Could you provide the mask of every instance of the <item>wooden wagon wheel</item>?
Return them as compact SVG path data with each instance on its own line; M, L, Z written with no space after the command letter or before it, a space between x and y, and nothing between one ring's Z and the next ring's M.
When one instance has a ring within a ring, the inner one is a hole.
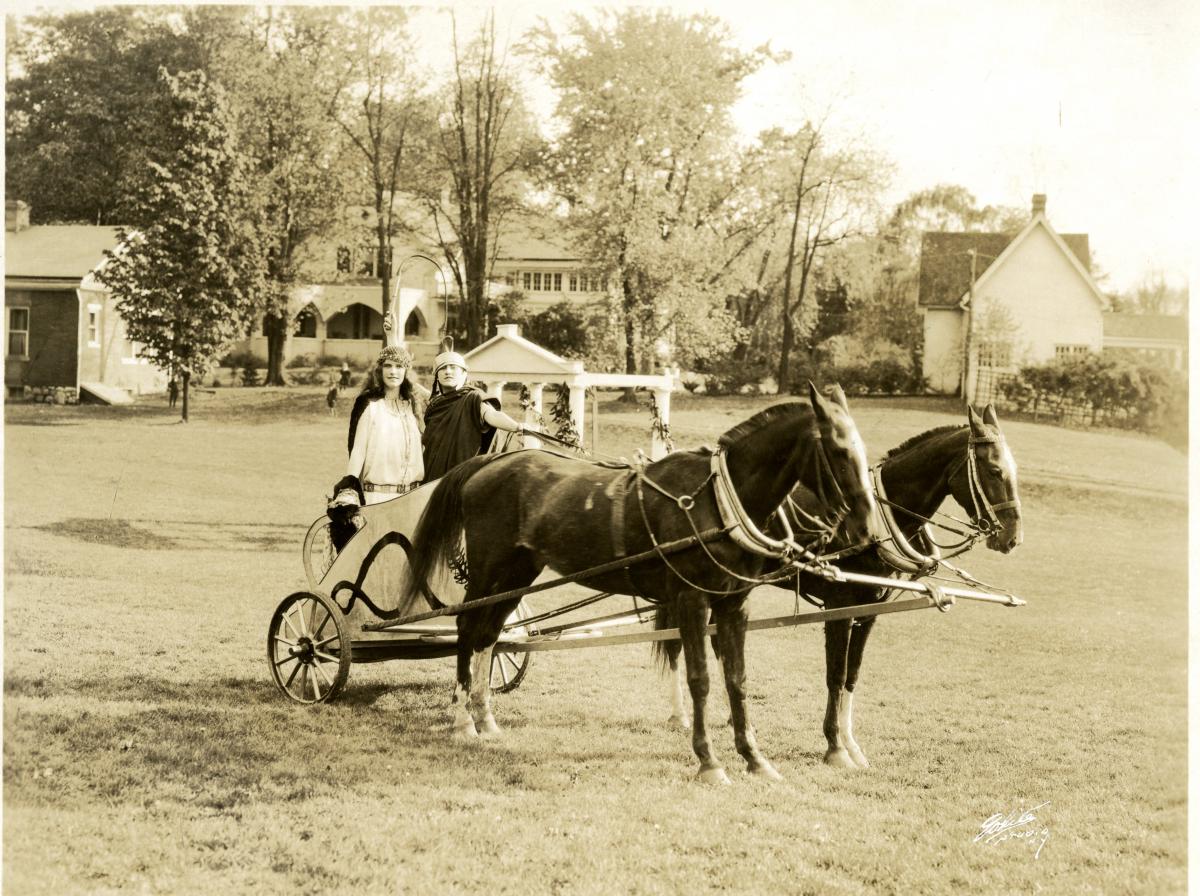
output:
M331 701L341 691L348 677L352 657L351 644L342 611L331 599L320 593L300 591L290 595L281 602L271 619L267 642L267 656L274 681L285 695L296 702L308 704Z
M527 672L532 656L529 652L512 653L494 650L490 672L490 685L493 693L506 693L516 689L521 683ZM531 616L532 612L523 599L507 620L509 624ZM525 635L536 634L536 629L532 626L521 626L508 630L510 634Z

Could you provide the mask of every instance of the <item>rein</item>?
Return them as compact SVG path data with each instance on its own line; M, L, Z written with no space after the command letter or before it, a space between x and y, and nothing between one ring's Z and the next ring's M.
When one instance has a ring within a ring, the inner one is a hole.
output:
M660 559L673 575L689 587L707 594L725 596L746 591L744 585L754 586L773 583L791 577L795 568L829 576L831 569L817 553L830 539L848 510L843 491L834 478L832 468L823 450L816 452L818 465L817 490L823 501L826 494L824 483L827 477L837 491L840 512L830 524L805 512L804 517L814 528L803 528L804 534L816 534L809 546L798 543L785 519L786 536L782 539L774 539L762 531L753 521L740 501L729 473L726 450L720 447L711 457L709 474L691 494L673 495L645 475L644 463L636 468L636 484L639 507L647 534ZM646 509L644 488L647 484L682 510L694 535L698 536L700 531L692 514L698 497L710 484L721 521L721 528L736 545L749 553L779 561L782 568L759 576L746 576L730 568L713 554L706 542L696 539L711 563L725 575L742 584L728 589L711 589L692 581L669 561L660 547Z

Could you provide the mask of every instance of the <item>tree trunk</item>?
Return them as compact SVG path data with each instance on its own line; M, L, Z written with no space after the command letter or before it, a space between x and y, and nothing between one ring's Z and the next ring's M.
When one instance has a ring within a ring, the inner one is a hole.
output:
M267 341L267 372L265 386L286 386L283 376L283 361L287 332L286 321L283 317L268 316L264 318Z
M186 370L182 370L182 391L181 414L182 422L188 422L189 416L189 397L190 371Z
M791 392L790 373L790 353L795 341L794 327L791 316L791 290L796 251L797 232L803 197L803 176L797 185L793 213L793 217L786 260L782 296L782 336L777 381L780 394Z

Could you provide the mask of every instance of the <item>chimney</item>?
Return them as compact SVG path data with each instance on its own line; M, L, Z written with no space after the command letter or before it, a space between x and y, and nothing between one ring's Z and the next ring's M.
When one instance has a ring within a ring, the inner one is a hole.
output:
M1035 193L1032 197L1032 216L1045 215L1046 209L1046 195L1041 193Z
M28 204L20 200L6 200L6 231L15 232L27 229L30 225L29 215L31 210Z

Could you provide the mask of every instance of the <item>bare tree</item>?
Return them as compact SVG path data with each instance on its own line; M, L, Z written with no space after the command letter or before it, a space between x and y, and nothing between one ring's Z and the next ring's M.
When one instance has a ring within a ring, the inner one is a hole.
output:
M434 235L461 295L466 343L474 347L486 338L489 280L502 225L511 212L518 207L526 172L537 158L541 143L509 66L506 49L497 45L494 14L489 14L473 39L464 47L460 46L456 18L451 14L454 61L453 76L446 88L445 109L438 121L428 162L429 170L419 189L435 230Z
M413 55L411 40L407 31L408 14L403 8L374 6L346 11L343 17L338 51L341 70L331 95L329 111L364 163L362 175L373 202L376 259L375 274L380 282L382 315L386 318L391 310L391 288L393 240L400 227L395 197L408 182L406 166L416 165L406 154L416 146L415 135L427 118L427 104L420 80L406 64Z

